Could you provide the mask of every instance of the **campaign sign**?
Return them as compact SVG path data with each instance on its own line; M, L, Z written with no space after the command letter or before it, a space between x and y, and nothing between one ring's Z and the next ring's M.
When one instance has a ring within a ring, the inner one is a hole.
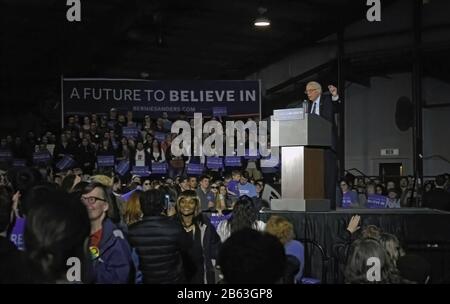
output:
M387 197L382 195L372 194L374 195L368 195L367 202L367 208L386 208L387 201Z
M188 164L187 165L187 174L190 175L201 175L203 172L204 168L203 164L200 164L190 163Z
M26 160L24 159L14 159L13 162L13 167L25 167L26 165Z
M227 220L231 218L232 214L232 213L225 214L213 213L212 212L210 219L210 223L217 229L218 226L221 221Z
M12 154L10 150L0 150L0 161L10 161L12 158Z
M230 167L238 167L242 166L241 161L241 157L239 156L226 156L225 159L225 166Z
M58 169L61 171L69 169L74 166L75 162L75 160L69 155L65 155L61 160L57 162L56 167Z
M120 176L124 176L128 172L130 168L130 164L129 160L121 160L116 166L116 171Z
M162 142L165 140L167 134L162 132L154 132L154 138L158 140L157 141L161 143Z
M208 168L211 169L218 169L223 168L223 158L221 157L207 157L207 159L206 163Z
M33 153L33 162L35 165L42 164L47 164L50 162L51 158L51 156L49 152L47 151L41 151Z
M166 162L160 163L155 162L151 164L152 170L152 174L167 174L167 164Z
M122 136L126 137L127 138L134 138L134 139L138 138L139 134L139 132L138 128L134 127L123 127L122 130Z
M131 172L131 174L141 176L139 177L144 177L149 176L151 172L150 171L148 166L134 166Z
M97 156L97 161L98 167L113 167L114 165L114 156L112 155L106 155L100 156L101 155Z

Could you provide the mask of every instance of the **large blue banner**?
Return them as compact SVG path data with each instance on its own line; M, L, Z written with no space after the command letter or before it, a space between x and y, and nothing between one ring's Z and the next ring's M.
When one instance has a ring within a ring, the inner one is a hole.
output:
M214 80L156 81L133 79L91 79L65 78L63 82L63 115L90 113L106 113L112 108L117 108L120 112L133 111L135 117L140 118L147 114L156 117L161 117L162 112L167 112L170 118L177 118L179 111L184 111L188 116L192 116L194 112L202 113L206 116L212 114L215 108L222 107L220 113L225 113L229 116L260 116L260 82L253 80Z

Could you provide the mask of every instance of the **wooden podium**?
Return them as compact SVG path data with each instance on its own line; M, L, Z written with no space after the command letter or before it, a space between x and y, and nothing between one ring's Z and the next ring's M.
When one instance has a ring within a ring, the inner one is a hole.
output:
M272 199L271 204L271 210L306 211L330 211L330 201L326 199L325 190L325 176L324 149L331 146L332 126L328 121L317 115L304 113L302 108L295 109L275 110L271 120L271 147L281 147L281 199Z

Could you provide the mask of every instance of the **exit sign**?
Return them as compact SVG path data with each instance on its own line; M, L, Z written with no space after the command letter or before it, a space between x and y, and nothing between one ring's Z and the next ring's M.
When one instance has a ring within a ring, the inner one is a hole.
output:
M393 148L391 149L381 149L381 156L398 156L399 154L399 149L395 149Z

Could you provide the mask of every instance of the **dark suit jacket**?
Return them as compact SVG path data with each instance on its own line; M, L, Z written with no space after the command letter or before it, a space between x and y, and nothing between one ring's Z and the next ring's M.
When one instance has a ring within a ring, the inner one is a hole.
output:
M423 207L425 207L433 209L437 209L441 210L450 211L450 193L442 189L438 188L436 188L424 195L423 202Z
M338 101L334 101L332 100L332 96L329 94L322 94L320 100L320 116L324 118L330 122L332 126L332 144L331 149L335 152L337 152L337 141L338 135L337 126L335 122L334 115L334 114L338 112L339 100Z

